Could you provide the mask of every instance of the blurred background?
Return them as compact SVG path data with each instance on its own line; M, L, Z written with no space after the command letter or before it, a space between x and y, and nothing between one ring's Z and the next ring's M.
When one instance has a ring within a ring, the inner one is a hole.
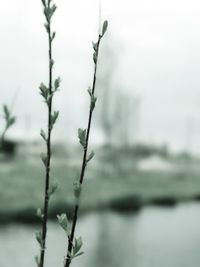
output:
M98 98L92 127L90 149L95 151L96 155L87 170L77 234L83 236L85 254L74 261L73 267L87 266L104 267L170 267L199 267L200 257L199 249L200 245L200 164L200 83L199 75L200 53L200 3L196 0L140 1L122 0L102 0L102 21L109 20L109 27L101 46L96 93ZM1 92L0 107L6 103L18 120L7 132L0 158L0 267L9 267L15 265L21 267L35 267L34 257L39 250L33 233L40 228L35 209L42 206L44 181L44 168L40 159L40 153L46 150L40 136L40 129L46 127L47 113L46 107L41 98L38 87L41 82L46 82L48 78L47 38L44 26L41 1L24 0L16 1L1 1L0 32L1 36L0 63L0 88ZM61 111L59 118L53 132L53 150L52 181L58 181L59 187L50 204L50 217L46 263L49 267L62 266L67 244L67 241L55 219L57 214L65 211L70 217L74 201L72 192L73 182L79 175L82 156L82 150L78 143L77 129L86 127L88 117L89 105L87 90L91 84L93 75L92 42L97 40L99 24L99 0L56 0L57 8L53 26L57 33L53 49L55 64L54 77L60 76L62 80L61 88L55 98L54 109ZM1 115L1 133L4 128L4 122Z

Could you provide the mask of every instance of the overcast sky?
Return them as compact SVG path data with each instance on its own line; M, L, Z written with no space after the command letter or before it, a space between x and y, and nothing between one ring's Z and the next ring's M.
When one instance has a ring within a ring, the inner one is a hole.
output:
M170 0L166 1L156 0L102 0L102 20L107 19L109 23L108 37L113 40L113 49L117 49L116 83L120 84L130 95L137 95L141 98L140 127L140 140L156 143L169 143L172 149L184 149L187 143L191 150L200 151L200 15L200 2L196 0ZM47 38L43 25L44 21L40 0L0 0L1 5L0 24L0 87L1 93L0 104L5 103L11 104L16 97L13 111L18 115L18 123L14 129L16 134L24 134L27 122L31 117L31 132L37 134L45 122L46 110L38 93L38 84L46 79L47 67ZM86 116L87 96L85 92L92 79L92 56L91 41L96 40L98 28L98 0L56 0L58 9L54 18L53 26L57 32L57 37L54 45L55 75L61 76L62 80L61 90L56 98L56 107L62 111L58 127L58 131L63 137L76 136L76 128L80 126L84 127Z

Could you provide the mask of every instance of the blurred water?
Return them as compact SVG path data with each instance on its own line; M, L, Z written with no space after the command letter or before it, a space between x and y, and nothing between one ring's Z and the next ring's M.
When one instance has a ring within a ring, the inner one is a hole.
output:
M80 218L77 231L83 236L85 253L81 258L77 258L74 262L73 267L135 267L199 267L200 257L200 205L195 203L177 205L179 206L171 208L146 207L137 214L124 215L108 212L96 213ZM14 224L0 227L0 267L8 267L12 266L23 267L30 267L35 266L33 258L37 253L38 247L34 238L34 232L38 227ZM63 232L56 223L51 222L49 226L48 245L46 266L50 267L63 266L63 262L66 245L66 239Z

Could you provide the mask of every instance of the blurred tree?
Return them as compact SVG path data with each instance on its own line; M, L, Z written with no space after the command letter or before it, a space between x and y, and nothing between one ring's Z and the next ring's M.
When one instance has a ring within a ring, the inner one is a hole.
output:
M113 39L109 36L110 35L106 36L105 41L102 47L102 54L100 58L99 63L100 67L99 68L98 85L100 88L99 93L101 101L99 105L98 114L98 118L100 125L100 127L103 132L105 145L107 146L111 146L112 140L112 136L113 120L112 116L113 100L114 91L115 89L113 85L114 75L115 77L115 72L117 64L117 55L118 49L116 44L113 45ZM101 62L105 62L102 65Z
M130 96L127 92L119 91L121 90L116 90L115 95L115 101L113 119L114 123L113 134L113 142L115 146L122 148L127 148L127 149L132 146L136 141L137 134L139 125L139 115L140 103L140 98L134 95Z
M136 139L136 136L138 132L139 122L139 111L141 102L139 97L132 93L130 89L124 91L124 87L120 85L121 81L117 77L118 55L122 50L118 43L114 41L111 36L107 36L106 40L102 49L102 54L100 62L106 62L106 66L105 64L100 67L98 82L99 90L100 94L99 99L101 99L97 112L99 127L103 133L104 141L104 150L101 158L104 168L116 169L116 164L119 168L119 160L121 163L121 156L117 153L116 155L116 148L124 148L122 149L132 146ZM112 43L112 49L110 48Z

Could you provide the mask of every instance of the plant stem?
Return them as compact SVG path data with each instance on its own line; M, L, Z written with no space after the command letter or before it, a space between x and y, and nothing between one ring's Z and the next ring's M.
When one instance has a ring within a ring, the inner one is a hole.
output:
M51 24L51 19L47 19L48 31L47 30L48 35L48 39L49 53L48 52L49 60L49 84L48 88L49 92L49 96L50 96L48 104L48 133L46 142L47 156L47 161L45 167L46 167L45 182L44 199L43 208L42 229L42 242L40 254L40 258L39 267L43 267L44 265L45 252L46 244L47 224L48 220L49 200L50 175L51 165L51 143L52 123L52 97L53 99L52 90L52 71L53 67L52 62L52 42L51 35L52 37ZM47 4L47 8L50 8L50 0L48 0Z
M68 247L67 254L64 266L67 267L69 267L71 263L72 260L71 255L73 247L73 243L75 234L76 226L78 217L79 207L80 209L79 202L78 200L74 208L73 218L71 231L70 235L68 239ZM84 148L81 171L79 179L80 185L82 185L84 180L85 172L87 164L87 160L88 148L90 134L92 119L94 108L91 107L93 106L90 106L88 122L86 136L86 143L84 147ZM97 64L98 62L99 49L102 37L102 35L99 35L97 44L96 49L96 57L94 69L93 83L92 88L91 95L94 96L96 85Z
M3 108L4 114L3 118L4 116L5 122L6 124L4 129L0 137L0 152L2 148L3 150L3 144L5 140L5 136L7 132L8 129L15 123L16 119L13 115L12 117L11 111L6 104L5 106L4 104Z

